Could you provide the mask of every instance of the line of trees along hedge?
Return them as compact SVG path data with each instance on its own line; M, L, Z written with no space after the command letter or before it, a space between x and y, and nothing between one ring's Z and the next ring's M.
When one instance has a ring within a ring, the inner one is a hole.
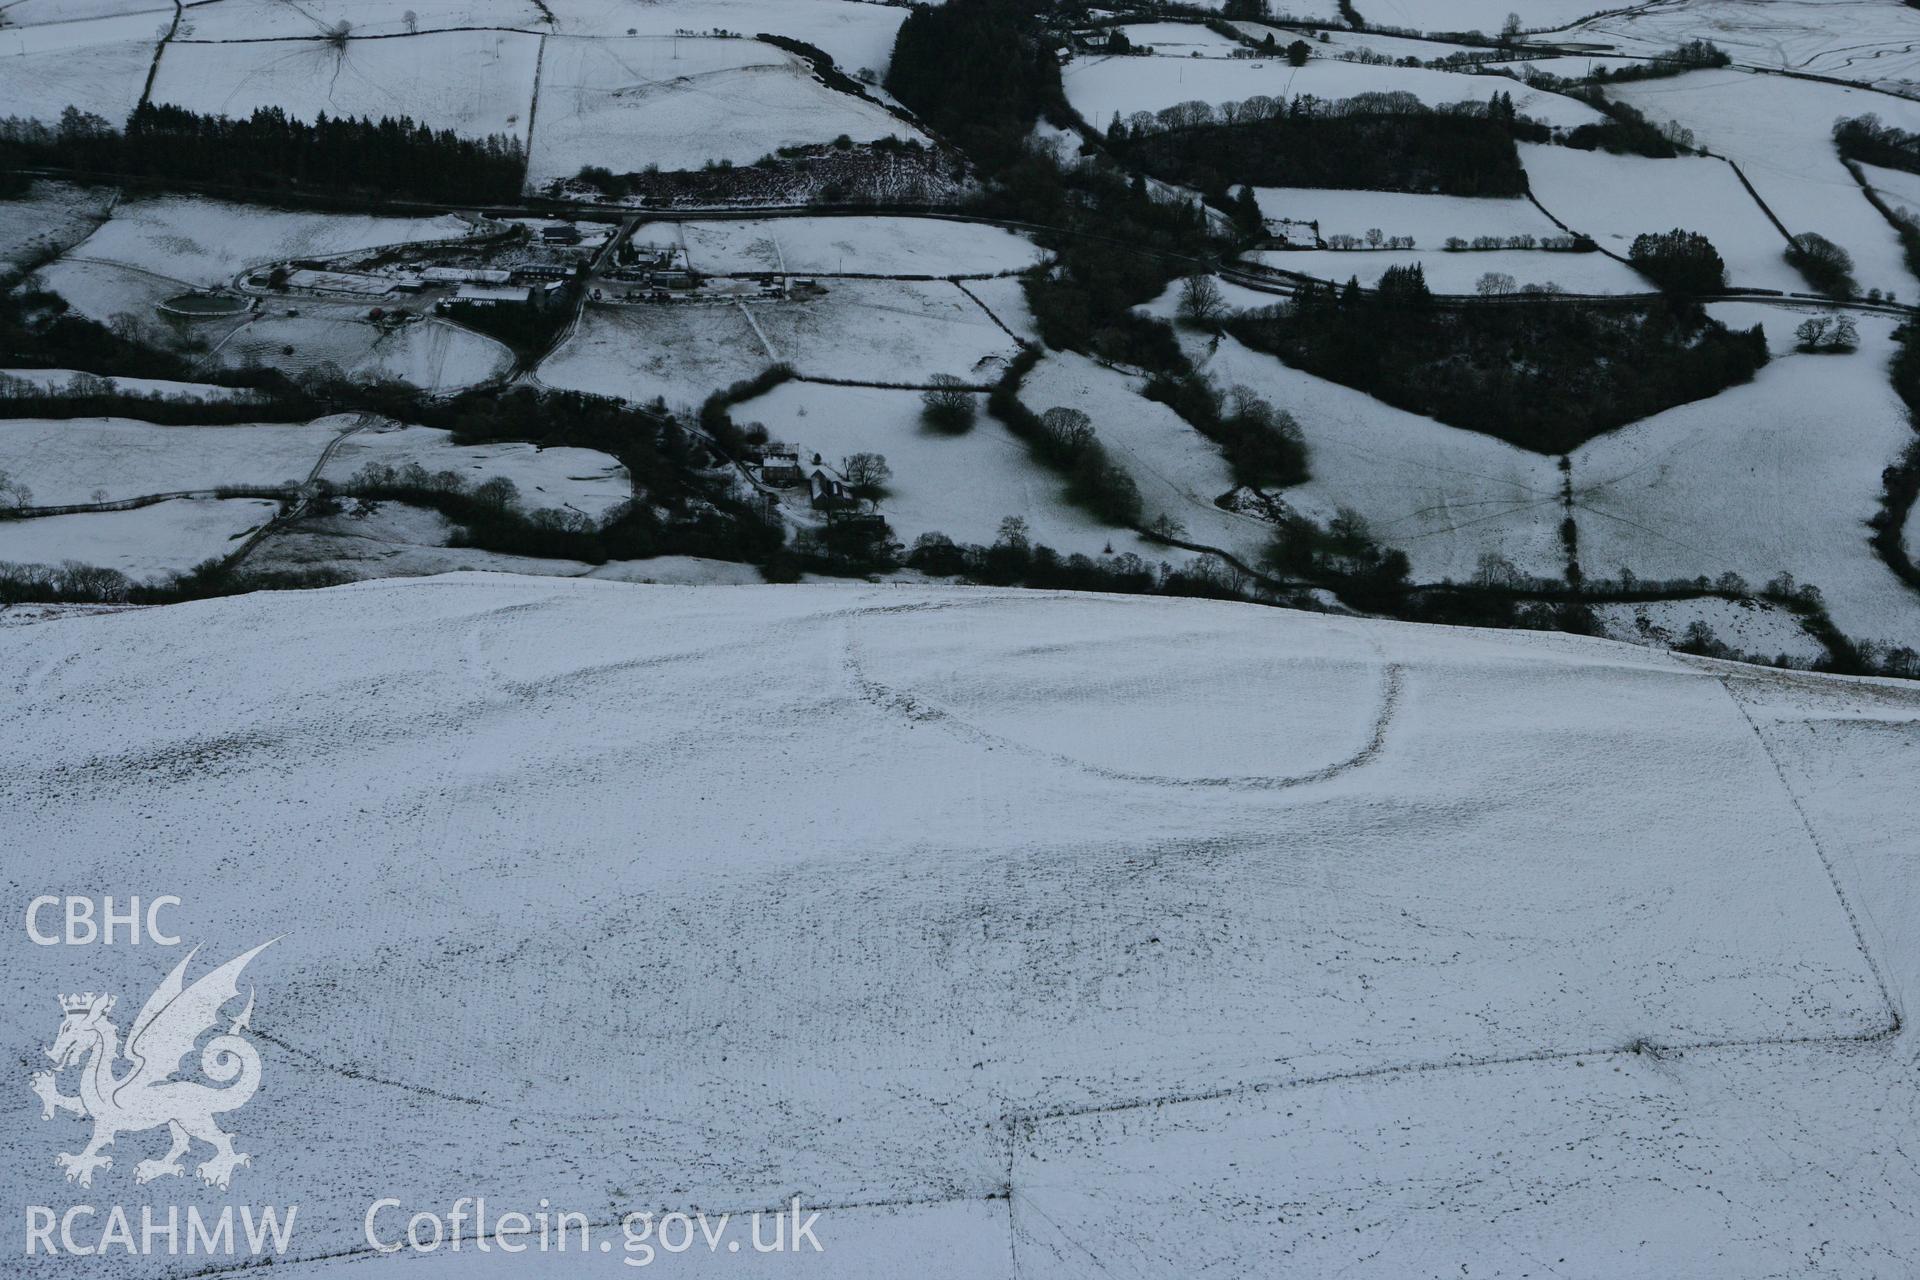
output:
M1150 378L1142 394L1173 409L1183 420L1221 447L1237 483L1257 487L1286 487L1309 479L1307 445L1297 422L1289 412L1275 407L1243 387L1233 387L1225 395L1201 373L1180 374L1158 373Z
M1838 119L1833 127L1833 136L1842 158L1912 173L1920 173L1920 134L1882 123L1877 115L1869 113L1858 117Z
M1565 146L1582 150L1602 150L1615 154L1633 154L1651 158L1673 158L1692 145L1692 131L1673 125L1657 126L1631 105L1609 99L1597 86L1569 91L1569 95L1587 103L1608 117L1605 121L1582 124L1569 131L1561 140Z
M1468 196L1521 196L1529 189L1515 144L1515 132L1531 133L1530 125L1499 114L1439 111L1321 114L1309 100L1296 98L1285 115L1242 123L1199 126L1133 136L1125 145L1126 158L1160 177L1210 193L1224 192L1230 184L1431 192ZM1546 141L1548 131L1540 129L1536 141Z
M1011 0L953 0L948 4L914 7L899 30L885 84L889 92L938 130L958 143L982 165L991 170L1016 158L1032 125L1043 110L1064 103L1057 61L1048 42L1042 39L1033 16Z
M1229 330L1242 341L1309 372L1364 391L1398 407L1548 454L1564 453L1595 435L1749 380L1768 358L1762 330L1730 331L1694 303L1676 300L1624 306L1526 300L1435 308L1419 266L1389 268L1374 295L1363 293L1357 285L1305 287L1288 303L1230 321Z
M197 113L175 106L144 103L136 107L122 130L101 117L68 109L55 127L14 118L0 123L0 164L56 167L221 184L261 191L315 189L331 193L366 193L450 202L517 199L525 179L526 157L518 140L498 134L476 139L430 128L407 118L317 117L311 124L291 117L278 107L262 108L243 119Z
M392 417L452 431L456 442L526 441L545 447L569 446L595 449L616 456L634 478L636 499L596 530L556 530L502 517L471 521L459 514L475 544L496 551L591 560L637 559L664 554L683 554L763 564L780 550L784 535L757 506L733 496L731 473L709 470L703 445L663 409L638 408L622 401L583 394L522 388L469 392L444 402L413 395L381 409Z
M1887 565L1912 588L1920 591L1920 569L1912 559L1916 548L1905 544L1904 531L1910 512L1920 496L1920 437L1910 441L1897 460L1883 470L1882 506L1870 522L1874 530L1872 543ZM1896 351L1891 364L1891 383L1907 408L1909 425L1920 432L1920 333L1910 321L1895 331Z

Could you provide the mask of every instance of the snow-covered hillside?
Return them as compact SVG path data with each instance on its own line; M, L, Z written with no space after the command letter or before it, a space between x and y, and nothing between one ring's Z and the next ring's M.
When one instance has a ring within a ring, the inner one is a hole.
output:
M366 1265L361 1216L379 1195L431 1211L483 1190L495 1212L547 1200L604 1224L630 1208L741 1210L801 1199L821 1215L819 1275L1042 1276L1221 1275L1901 1276L1917 1265L1914 1046L1901 1014L1920 974L1920 901L1911 871L1920 697L1910 686L1717 665L1579 637L1445 630L1199 602L930 588L675 588L469 575L42 620L0 629L0 806L9 816L11 893L93 893L129 882L183 899L172 919L211 963L283 934L249 971L267 1090L233 1121L251 1155L230 1196L301 1206L294 1275L620 1275L622 1258L396 1257ZM22 1056L57 1026L50 993L83 984L137 1003L177 957L158 948L37 948L13 932L0 984ZM70 1118L42 1123L23 1083L2 1140L17 1199L71 1200L50 1157L79 1135ZM152 1135L125 1134L92 1197L171 1204L177 1187L131 1181ZM187 1276L199 1258L98 1261L100 1276ZM693 1251L679 1265L759 1275L769 1260ZM12 1274L68 1274L39 1257Z

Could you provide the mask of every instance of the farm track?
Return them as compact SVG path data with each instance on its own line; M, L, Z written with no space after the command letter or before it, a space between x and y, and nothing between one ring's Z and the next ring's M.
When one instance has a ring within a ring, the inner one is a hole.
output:
M376 415L363 413L352 427L339 433L325 445L305 481L284 499L281 511L273 518L252 532L243 544L226 562L226 567L230 569L238 566L269 536L293 524L305 515L324 469L342 443L348 438L381 421Z

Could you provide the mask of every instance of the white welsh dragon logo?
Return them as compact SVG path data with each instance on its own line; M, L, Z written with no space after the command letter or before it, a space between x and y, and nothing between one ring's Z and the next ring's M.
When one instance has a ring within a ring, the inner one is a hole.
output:
M109 994L61 996L63 1019L55 1043L46 1051L56 1069L35 1074L31 1086L42 1102L43 1120L62 1110L93 1121L92 1138L81 1153L55 1156L68 1181L90 1187L95 1169L112 1168L112 1159L100 1153L120 1134L167 1126L172 1144L162 1160L141 1160L135 1167L136 1183L182 1173L181 1159L196 1139L215 1148L212 1157L198 1165L199 1176L210 1185L226 1189L237 1166L250 1164L250 1155L234 1151L232 1138L214 1123L214 1116L241 1108L254 1096L262 1077L259 1053L240 1033L248 1028L254 1000L250 989L246 1007L224 1032L209 1040L199 1054L200 1072L222 1088L175 1077L201 1037L217 1027L222 1007L237 997L240 971L272 941L240 955L186 987L183 976L197 948L187 954L151 995L130 1028L123 1056L133 1065L121 1075L114 1070L122 1055L118 1031L108 1017L116 1000ZM81 1062L78 1097L59 1094L57 1073Z

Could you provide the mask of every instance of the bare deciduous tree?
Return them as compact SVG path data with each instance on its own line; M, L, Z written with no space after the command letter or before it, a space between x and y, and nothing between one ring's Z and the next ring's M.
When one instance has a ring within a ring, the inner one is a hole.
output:
M922 395L922 418L928 427L946 434L963 434L974 426L978 412L974 395L959 378L949 374L935 374L929 380L931 385Z
M1209 274L1197 273L1186 278L1181 287L1178 308L1179 316L1193 325L1209 326L1217 322L1225 311L1225 301L1217 284Z
M869 501L876 501L886 493L886 482L892 478L891 469L884 456L875 452L858 452L845 457L841 464L841 472L849 488L856 496Z

